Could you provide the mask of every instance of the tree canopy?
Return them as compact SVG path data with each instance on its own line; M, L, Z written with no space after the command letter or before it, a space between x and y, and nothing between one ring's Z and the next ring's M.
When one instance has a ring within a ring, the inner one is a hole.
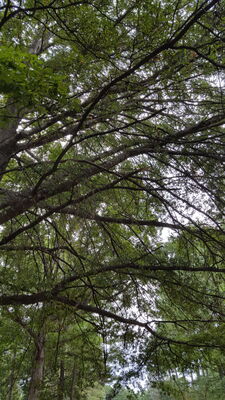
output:
M9 0L0 2L0 236L1 330L6 339L2 347L3 361L14 367L4 371L8 399L52 397L51 380L58 376L57 399L88 397L83 388L87 381L102 383L109 375L115 358L124 368L124 376L128 377L146 367L153 376L160 376L178 367L183 371L201 368L214 360L224 370L224 305L225 239L224 216L225 186L224 182L225 110L224 90L225 48L225 4L218 0L191 1L177 0L114 0L64 0ZM20 358L25 351L26 368L19 370ZM36 367L31 373L32 351L35 355ZM45 378L45 389L37 391ZM44 369L44 359L49 368L47 373ZM13 342L9 330L15 333Z

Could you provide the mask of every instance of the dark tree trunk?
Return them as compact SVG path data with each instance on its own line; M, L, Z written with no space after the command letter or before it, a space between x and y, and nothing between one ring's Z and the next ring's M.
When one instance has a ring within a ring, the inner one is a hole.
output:
M72 373L71 387L70 396L70 400L77 400L76 390L77 384L76 386L77 382L77 377L78 373L76 367L76 362L74 358L74 361Z
M218 371L221 381L225 376L225 368L223 364L219 364L221 365L218 365Z
M62 400L64 399L65 383L65 371L64 362L62 359L60 362L60 371L58 387L58 393L57 400Z
M2 117L3 121L3 126L0 127L0 181L2 177L6 167L10 158L16 150L16 131L20 120L17 109L17 106L13 99L10 99L7 104L5 108L5 117L6 118Z

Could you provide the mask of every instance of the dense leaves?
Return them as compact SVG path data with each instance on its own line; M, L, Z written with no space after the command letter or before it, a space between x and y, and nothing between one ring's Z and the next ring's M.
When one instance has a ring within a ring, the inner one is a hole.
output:
M1 284L2 330L16 329L14 346L6 334L5 346L11 348L2 361L13 366L11 376L5 368L4 382L11 379L10 396L27 396L31 399L46 398L85 398L101 391L97 383L101 383L117 370L119 382L138 376L143 368L149 369L154 376L163 379L169 371L198 369L218 358L224 348L224 237L224 78L225 58L224 3L218 0L194 1L111 1L107 0L79 1L0 1L0 116L0 162ZM27 344L22 332L30 337L31 343L27 348L24 372L18 372L18 361ZM98 353L98 368L92 370ZM85 382L89 379L88 389L84 390ZM77 351L71 350L76 341ZM35 361L31 372L32 356Z

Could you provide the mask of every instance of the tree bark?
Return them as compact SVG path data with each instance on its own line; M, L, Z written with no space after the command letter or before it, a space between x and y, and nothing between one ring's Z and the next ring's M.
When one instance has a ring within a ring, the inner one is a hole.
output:
M70 400L77 400L76 391L77 375L76 362L75 358L74 361L72 374L71 387L70 396Z
M63 400L64 398L65 382L65 369L64 362L62 359L60 362L60 372L58 386L58 393L57 400Z
M219 376L221 380L225 377L225 368L223 364L219 364L218 366L218 370Z
M39 394L41 386L43 380L44 362L44 335L42 331L38 337L36 344L36 350L34 360L34 364L32 372L29 390L28 396L28 400L38 400L39 398Z
M6 168L10 158L14 152L16 148L16 133L20 118L18 114L17 105L12 98L8 103L5 108L5 122L1 123L4 125L0 127L0 181Z

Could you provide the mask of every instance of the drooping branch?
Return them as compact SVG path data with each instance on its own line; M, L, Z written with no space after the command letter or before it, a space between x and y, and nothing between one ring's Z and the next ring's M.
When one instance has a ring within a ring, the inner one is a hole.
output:
M145 272L168 271L183 271L189 273L200 272L221 273L225 273L225 268L209 267L197 267L169 265L145 265L130 263L126 263L117 265L117 264L95 269L94 271L87 271L83 273L70 276L54 286L52 290L48 291L40 292L35 294L7 295L0 295L0 305L18 305L22 304L26 305L39 303L40 302L44 302L55 301L55 296L58 296L58 293L67 289L67 285L73 282L84 278L115 271L119 272L120 271L129 275L129 271L136 270L139 274L142 270L144 276Z
M219 345L215 345L208 343L194 343L190 341L178 340L160 335L150 327L151 322L141 322L136 319L124 317L113 312L106 310L103 308L98 307L82 303L82 302L75 301L70 298L64 296L56 295L52 295L48 292L43 292L33 295L2 296L0 296L0 304L3 305L36 304L38 302L46 302L53 301L65 304L79 310L95 315L103 316L112 320L120 322L127 325L136 326L143 328L146 330L157 339L166 343L170 343L186 345L191 347L195 347L220 348L224 346Z

